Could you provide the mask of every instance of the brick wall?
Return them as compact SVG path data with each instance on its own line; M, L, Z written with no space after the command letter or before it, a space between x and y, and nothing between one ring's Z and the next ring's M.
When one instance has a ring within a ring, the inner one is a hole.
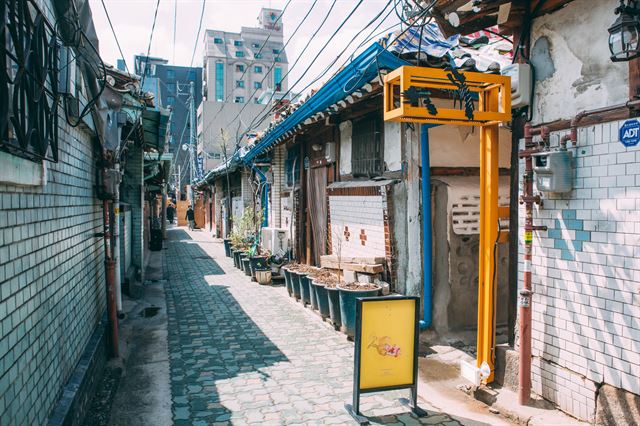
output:
M59 163L47 163L48 184L41 186L19 186L0 184L0 416L1 422L19 425L44 424L105 310L105 295L103 241L93 235L102 231L101 205L95 197L96 160L90 135L81 130L68 127L62 117L60 121Z
M566 194L544 197L544 205L535 207L533 224L549 226L548 232L534 232L533 270L533 376L534 390L560 406L564 410L582 419L594 420L597 386L603 383L640 395L640 188L640 147L626 148L618 140L618 129L623 122L614 122L579 129L577 149L573 149L576 166L573 191ZM522 286L522 264L523 242L520 234L520 284ZM560 134L552 134L551 145L557 146ZM520 208L520 221L524 223L524 209Z

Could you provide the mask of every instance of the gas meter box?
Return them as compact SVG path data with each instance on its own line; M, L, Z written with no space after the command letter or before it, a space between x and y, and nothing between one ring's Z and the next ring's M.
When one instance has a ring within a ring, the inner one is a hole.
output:
M566 150L560 150L550 151L534 154L534 167L536 186L539 191L547 192L564 193L572 190L573 172L572 157L572 153Z

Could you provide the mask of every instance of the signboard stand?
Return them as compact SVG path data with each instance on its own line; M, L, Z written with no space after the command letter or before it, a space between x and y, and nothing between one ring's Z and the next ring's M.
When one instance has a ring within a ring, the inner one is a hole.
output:
M428 414L417 405L417 386L419 322L419 298L412 296L382 296L382 297L357 298L353 392L353 404L345 404L346 411L360 424L369 424L368 419L360 414L360 394L410 388L411 394L410 400L405 398L399 399L403 404L409 406L414 414L420 418Z

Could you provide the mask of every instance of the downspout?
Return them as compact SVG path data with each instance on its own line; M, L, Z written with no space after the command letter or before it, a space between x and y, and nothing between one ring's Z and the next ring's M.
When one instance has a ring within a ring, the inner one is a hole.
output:
M120 244L120 181L121 177L120 172L120 165L117 161L114 165L114 169L116 170L118 178L118 183L115 187L115 190L113 204L113 215L114 221L113 226L113 241L114 245L113 252L113 259L115 267L114 287L115 293L117 313L120 315L122 312L121 278L121 267Z
M527 122L524 127L524 133L525 145L524 150L520 151L519 157L525 159L525 169L523 177L523 192L520 202L525 205L524 244L523 286L519 293L518 304L519 328L519 376L518 397L520 405L525 405L529 402L531 393L532 313L532 243L533 231L540 228L533 225L533 203L540 204L540 197L535 195L533 191L533 155L549 145L549 131L548 127L534 128ZM533 135L540 135L543 141L541 146L533 141Z
M113 258L113 247L111 243L111 234L109 216L110 218L110 204L108 200L103 200L103 221L104 231L103 236L104 240L105 260L105 267L107 291L107 305L109 329L111 348L111 357L116 359L119 355L118 324L116 303L115 280L115 262Z
M422 181L422 205L423 213L422 217L423 241L423 319L419 321L419 326L420 330L424 330L431 326L432 320L433 297L432 292L432 224L431 197L431 185L428 129L433 126L423 124L421 127L421 159Z

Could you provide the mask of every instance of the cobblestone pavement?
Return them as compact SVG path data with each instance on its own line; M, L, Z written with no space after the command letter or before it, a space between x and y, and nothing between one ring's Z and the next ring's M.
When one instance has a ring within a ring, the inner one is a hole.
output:
M344 403L351 401L354 345L317 315L289 297L284 287L260 286L233 267L231 259L225 257L223 245L210 239L202 232L188 232L179 227L170 231L166 263L169 276L166 286L173 417L176 425L245 424L354 424L352 418L345 412ZM397 398L409 396L406 390L362 396L361 410L374 424L427 424L460 425L448 415L434 411L425 402L420 405L429 410L429 417L419 419L410 414L408 408L400 404Z

